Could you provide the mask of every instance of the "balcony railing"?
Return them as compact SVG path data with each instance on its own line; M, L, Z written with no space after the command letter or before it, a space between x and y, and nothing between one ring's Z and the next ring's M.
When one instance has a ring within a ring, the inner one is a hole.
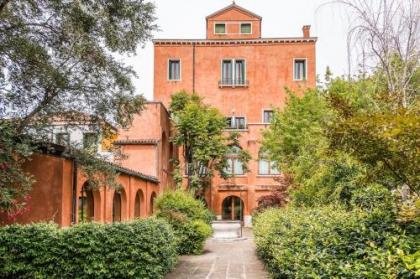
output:
M231 88L240 87L247 87L249 86L249 82L248 80L240 79L223 79L219 81L219 87L233 87Z

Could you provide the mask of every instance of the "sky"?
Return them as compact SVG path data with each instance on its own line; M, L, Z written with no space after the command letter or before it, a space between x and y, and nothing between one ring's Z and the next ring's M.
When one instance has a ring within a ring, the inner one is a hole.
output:
M236 4L262 16L262 37L302 37L302 25L311 25L311 36L318 37L316 52L317 73L321 78L324 74L328 65L335 76L347 74L347 46L346 39L348 28L346 17L343 8L336 4L331 4L329 0L236 0ZM154 33L154 38L158 39L169 38L196 39L205 38L205 17L222 8L231 4L232 0L153 0L156 7L156 23L160 30ZM136 55L122 58L125 63L132 66L137 73L138 78L134 80L137 94L142 94L149 100L153 100L153 42L149 42L142 48L138 48Z

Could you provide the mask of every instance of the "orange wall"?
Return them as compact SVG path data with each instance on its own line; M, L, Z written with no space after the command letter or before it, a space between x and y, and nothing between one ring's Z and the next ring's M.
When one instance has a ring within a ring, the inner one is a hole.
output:
M273 107L283 107L286 99L286 86L294 90L304 87L315 87L316 82L315 63L315 43L283 43L273 44L227 45L195 46L195 92L204 97L205 102L218 108L226 115L230 115L234 109L236 116L247 116L249 123L261 123L262 109ZM170 101L170 95L175 92L184 89L191 92L193 88L193 60L192 56L193 45L155 45L154 94L154 99L162 101L167 107ZM228 58L246 59L246 78L249 82L249 88L219 88L218 83L221 78L221 60ZM306 81L293 81L293 66L294 58L307 58L308 76ZM167 81L168 61L171 57L181 59L181 81Z
M261 19L247 14L235 9L231 9L223 13L212 17L207 19L207 39L255 39L261 37ZM226 23L226 34L214 34L214 27L215 23ZM240 23L251 23L252 29L252 34L240 34Z
M14 220L9 220L4 214L0 215L0 224L20 223L22 224L36 222L48 222L52 221L62 226L71 226L73 197L72 191L73 183L73 164L72 160L54 156L39 154L34 154L32 160L25 163L25 170L32 175L36 181L33 185L29 195L31 198L28 204L28 210ZM158 195L160 191L159 187L157 183L144 180L137 177L128 175L123 173L119 173L118 180L122 187L121 191L122 199L122 219L127 220L135 218L134 211L135 198L138 191L141 191L143 195L143 201L141 204L141 217L145 217L152 214L151 203L152 195ZM108 223L112 222L112 213L114 189L107 187L102 187L93 191L94 201L94 220L103 223ZM77 179L76 204L77 209L79 206L79 198L83 186L86 182L86 178L82 173L80 168L78 168ZM78 217L76 213L76 224L78 221Z

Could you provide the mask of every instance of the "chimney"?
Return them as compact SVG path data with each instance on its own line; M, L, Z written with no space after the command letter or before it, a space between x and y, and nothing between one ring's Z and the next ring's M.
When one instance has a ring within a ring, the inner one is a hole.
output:
M303 33L303 37L305 38L309 38L310 36L310 30L311 26L309 25L304 25L302 29Z

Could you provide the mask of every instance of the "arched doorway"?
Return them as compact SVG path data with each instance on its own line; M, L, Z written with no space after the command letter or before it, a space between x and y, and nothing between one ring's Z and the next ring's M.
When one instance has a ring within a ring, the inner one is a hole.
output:
M157 193L153 192L150 199L150 214L153 214L154 212L154 203L156 198L156 194Z
M90 222L94 220L94 201L93 192L88 183L86 182L83 186L80 193L79 200L78 221L79 223L84 222Z
M239 220L243 221L243 217L244 205L243 201L238 197L236 196L228 196L223 200L222 207L222 219L225 220Z
M121 193L115 192L114 193L113 201L113 205L112 218L113 222L120 222L122 219L122 200Z
M142 214L142 209L141 209L143 205L144 201L144 196L142 190L138 190L135 198L134 213L134 217L136 218L140 218Z

